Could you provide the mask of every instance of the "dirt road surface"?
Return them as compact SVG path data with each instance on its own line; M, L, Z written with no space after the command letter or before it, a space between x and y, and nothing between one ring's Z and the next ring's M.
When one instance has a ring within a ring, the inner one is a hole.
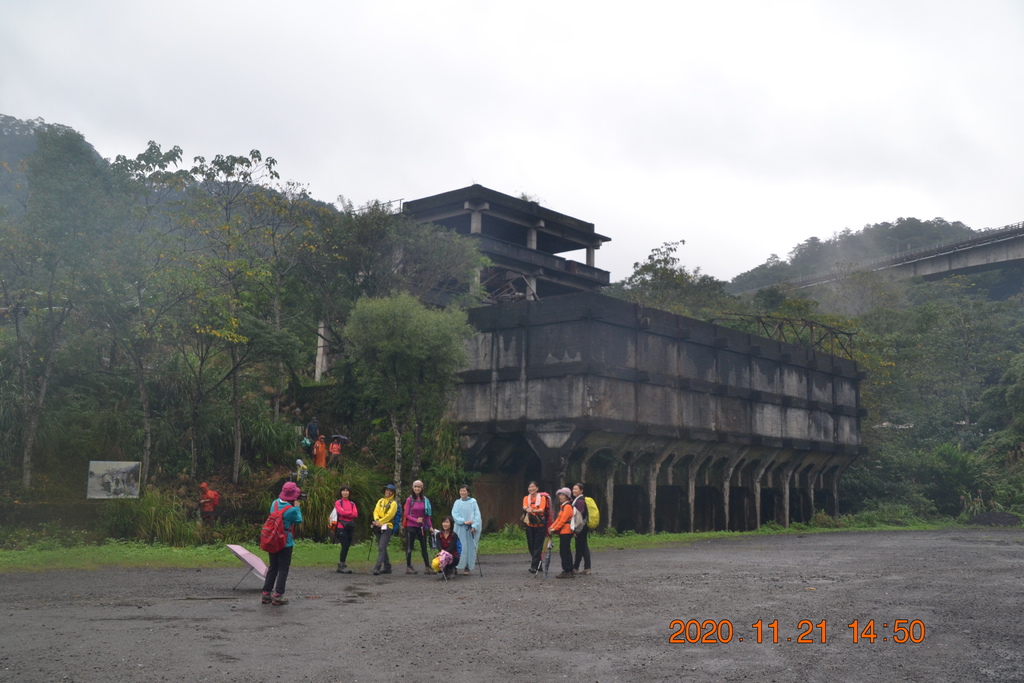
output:
M293 569L287 589L291 605L275 607L260 605L260 581L250 576L232 591L243 570L127 570L0 574L0 681L439 681L660 681L665 680L774 681L1023 681L1024 529L959 530L841 533L712 539L670 549L595 552L593 576L556 581L557 553L548 579L529 575L527 555L482 557L482 573L447 584L435 576L336 574L333 567ZM874 619L874 642L864 629ZM858 643L849 623L858 620ZM761 621L762 643L752 624ZM699 638L730 641L691 643Z

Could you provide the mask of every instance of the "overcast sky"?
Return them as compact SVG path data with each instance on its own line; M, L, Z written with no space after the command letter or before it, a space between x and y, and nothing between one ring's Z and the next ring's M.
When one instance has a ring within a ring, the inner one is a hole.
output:
M585 2L272 1L0 0L0 113L68 125L84 134L103 156L136 155L151 141L183 148L185 156L246 153L254 147L277 159L283 179L298 181L323 201L415 199L476 183L510 194L528 193L549 208L593 223L613 240L597 253L597 263L618 281L662 242L684 240L682 263L727 280L806 239L903 217L958 219L976 230L1024 221L1024 3L1019 0L937 0Z

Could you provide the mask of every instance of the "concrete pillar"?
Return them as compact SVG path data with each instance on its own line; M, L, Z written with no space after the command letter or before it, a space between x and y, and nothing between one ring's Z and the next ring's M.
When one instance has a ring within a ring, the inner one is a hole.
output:
M667 463L666 480L666 484L670 486L674 485L673 478L674 480L674 469L680 458L680 452L677 448L675 453Z
M607 515L605 523L606 528L613 528L614 494L615 468L610 466L605 483L605 492Z
M586 265L591 267L595 267L595 248L591 247L587 247L586 252Z
M699 465L694 458L688 465L687 492L689 511L689 532L693 533L695 530L694 515L695 517L695 482L696 472Z
M790 495L791 482L793 479L793 475L799 468L804 460L803 456L789 451L792 460L784 469L780 477L781 478L783 503L783 527L789 528L791 516Z
M472 202L468 201L464 203L463 209L470 212L470 230L471 234L482 234L482 212L489 210L489 202Z
M595 455L596 451L592 450L588 450L583 456L580 463L580 481L586 485L588 484L587 474L587 462Z
M838 491L839 477L832 477L830 484L831 502L831 509L827 511L832 517L839 517Z
M832 509L829 513L834 517L839 517L839 505L838 486L842 476L845 471L852 463L852 459L847 459L844 463L840 464L833 472L830 484L832 492Z
M527 229L526 240L526 246L528 249L535 250L537 249L537 229L532 227Z
M655 533L656 529L657 479L661 466L664 461L671 453L673 446L670 446L659 455L652 458L648 473L648 499L650 503L649 512L649 533Z
M326 325L324 321L320 321L318 328L317 350L316 354L314 378L316 382L320 381L327 368L326 350L327 348L326 333Z
M762 461L752 474L755 499L755 508L756 520L755 529L760 528L762 507L761 502L761 481L765 472L775 460L778 454L777 450L769 455L762 453Z
M721 486L722 488L724 512L724 530L729 530L731 481L732 474L736 467L744 458L748 450L747 448L743 448L738 451L740 452L730 455L723 469Z
M687 475L687 492L689 511L689 532L693 533L695 530L695 485L697 473L702 466L708 459L713 457L714 450L714 446L708 446L695 453L688 464Z
M782 485L782 507L783 527L788 528L790 524L790 497L789 493L790 487L790 476L785 476Z

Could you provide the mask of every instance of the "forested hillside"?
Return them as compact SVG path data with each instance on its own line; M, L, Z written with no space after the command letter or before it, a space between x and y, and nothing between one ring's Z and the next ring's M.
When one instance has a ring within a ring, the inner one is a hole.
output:
M960 221L951 223L941 218L924 221L913 218L899 218L894 221L869 225L856 232L847 229L826 240L815 237L809 238L792 249L785 260L773 253L764 264L736 276L726 288L731 292L744 292L830 271L843 264L853 264L879 258L892 257L907 251L971 236L974 232Z
M0 498L4 503L80 500L89 460L142 461L146 497L133 507L117 507L106 528L111 535L190 542L198 538L195 524L155 529L153 519L183 519L194 509L195 484L205 478L226 487L234 506L262 510L261 497L294 466L303 424L319 413L322 433L350 436L343 465L311 483L312 494L325 511L343 477L366 505L382 481L408 482L425 471L429 496L449 501L464 478L457 434L443 419L469 330L460 306L478 301L475 272L486 264L471 241L432 225L416 225L384 204L336 207L311 199L301 186L281 181L276 161L256 151L184 161L181 150L152 143L135 157L105 161L75 130L3 117L0 194L8 209L0 212ZM844 475L840 496L843 512L878 512L898 518L1024 509L1024 316L1020 271L1007 270L934 282L894 281L873 273L852 273L829 287L796 291L777 284L743 296L728 293L792 273L880 255L970 233L962 223L904 218L824 241L811 239L729 283L680 265L681 241L655 248L627 279L608 288L610 295L761 334L767 322L786 321L790 342L811 344L853 339L826 350L851 355L869 374L862 386L864 444L870 449ZM315 361L321 347L329 370L319 378Z
M473 242L433 225L416 225L384 204L337 208L311 199L301 186L281 181L275 160L256 151L185 162L180 149L151 144L135 157L103 161L81 135L66 127L4 120L0 193L16 208L0 214L0 467L0 500L81 500L89 460L142 460L144 484L159 488L205 479L234 483L278 477L293 468L303 425L321 409L324 432L349 435L355 444L346 473L365 487L392 474L408 480L410 465L443 467L447 484L462 471L442 416L469 330L459 304L475 301L474 274L484 263ZM326 376L314 382L317 348L333 361ZM453 303L443 311L427 305L440 297ZM195 496L193 483L177 490L189 500ZM350 325L353 312L363 308L360 327ZM410 439L407 454L394 446ZM349 357L362 359L356 373Z

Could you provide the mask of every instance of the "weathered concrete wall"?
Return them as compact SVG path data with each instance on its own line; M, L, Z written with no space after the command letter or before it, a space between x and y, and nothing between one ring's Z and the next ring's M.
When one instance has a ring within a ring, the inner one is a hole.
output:
M850 361L591 293L473 309L469 319L481 332L470 344L470 362L455 406L470 469L502 473L512 488L525 489L526 478L539 478L548 488L581 478L606 510L605 524L645 530L679 527L679 515L664 508L682 505L686 528L754 528L770 518L784 524L807 516L824 505L835 512L838 477L860 451L858 370ZM482 509L499 525L517 518L515 508L506 512L481 499ZM642 487L645 511L637 518L636 487ZM616 504L620 495L633 502Z

